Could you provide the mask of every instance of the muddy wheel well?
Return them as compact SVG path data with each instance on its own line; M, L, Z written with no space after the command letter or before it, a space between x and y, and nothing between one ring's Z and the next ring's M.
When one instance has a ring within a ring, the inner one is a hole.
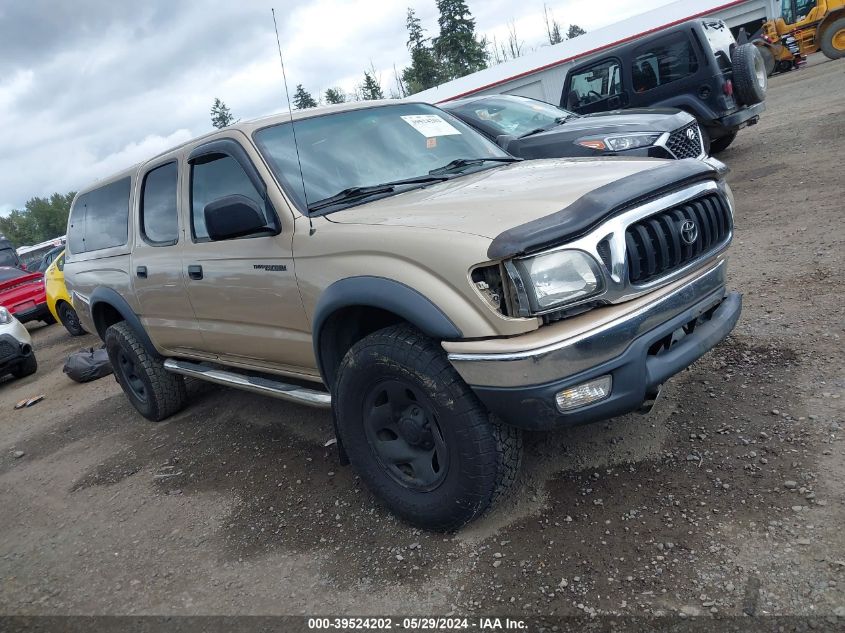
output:
M124 320L124 318L119 311L108 303L100 302L95 305L92 314L95 326L101 339L104 338L106 329L112 325Z
M347 351L357 342L373 332L404 321L401 317L389 311L369 306L349 306L336 311L327 318L318 335L319 364L326 384L331 388L334 383L339 365Z

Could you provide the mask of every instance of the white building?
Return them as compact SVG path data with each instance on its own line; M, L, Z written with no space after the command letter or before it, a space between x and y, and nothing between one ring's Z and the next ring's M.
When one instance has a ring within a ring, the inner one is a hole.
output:
M439 86L410 96L411 100L438 103L474 94L516 94L555 103L559 98L568 69L574 64L614 46L663 29L691 19L708 17L723 20L733 29L745 26L750 35L762 21L780 14L780 0L678 0L672 3L551 46L545 46L532 53L443 84Z

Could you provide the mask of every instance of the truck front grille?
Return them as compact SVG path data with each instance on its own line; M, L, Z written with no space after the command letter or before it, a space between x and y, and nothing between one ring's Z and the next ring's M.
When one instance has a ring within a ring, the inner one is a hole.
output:
M726 200L719 193L709 193L678 206L647 217L627 227L625 235L629 281L633 284L643 284L667 274L717 249L726 242L732 232L732 216Z
M671 133L666 143L666 148L673 154L676 159L695 158L702 154L702 146L700 129L696 121L693 122Z

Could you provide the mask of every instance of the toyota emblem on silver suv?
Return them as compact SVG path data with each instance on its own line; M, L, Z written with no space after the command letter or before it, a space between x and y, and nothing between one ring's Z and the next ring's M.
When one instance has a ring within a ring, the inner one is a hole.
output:
M695 242L698 236L698 228L695 222L690 220L682 222L680 229L681 231L681 237L686 244L691 245Z
M686 135L689 140L692 141L695 139L695 132L692 128L688 128L686 131Z

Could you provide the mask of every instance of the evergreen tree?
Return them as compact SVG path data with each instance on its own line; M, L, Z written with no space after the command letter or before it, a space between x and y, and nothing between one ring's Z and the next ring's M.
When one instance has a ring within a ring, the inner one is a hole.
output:
M344 92L339 88L330 88L325 91L324 98L327 104L335 104L344 103L346 100L346 96Z
M557 44L563 41L560 24L556 21L548 8L544 4L544 16L548 39L551 45Z
M212 124L215 128L222 129L234 123L234 117L225 103L218 98L215 99L210 113Z
M385 98L383 91L379 82L375 77L375 72L365 71L364 74L364 82L359 86L361 100L375 100Z
M412 8L408 8L406 24L408 31L407 47L411 55L411 65L402 71L401 79L408 93L412 94L438 85L439 70L437 62L419 21Z
M571 39L578 36L586 33L586 31L577 25L571 24L567 32L567 39Z
M486 41L477 39L475 32L475 22L464 0L437 0L436 3L440 14L438 20L440 31L439 35L433 42L434 55L446 79L458 78L487 67L488 55L486 48Z
M303 88L302 84L298 84L293 99L293 104L295 109L303 109L316 107L318 104L311 94Z

